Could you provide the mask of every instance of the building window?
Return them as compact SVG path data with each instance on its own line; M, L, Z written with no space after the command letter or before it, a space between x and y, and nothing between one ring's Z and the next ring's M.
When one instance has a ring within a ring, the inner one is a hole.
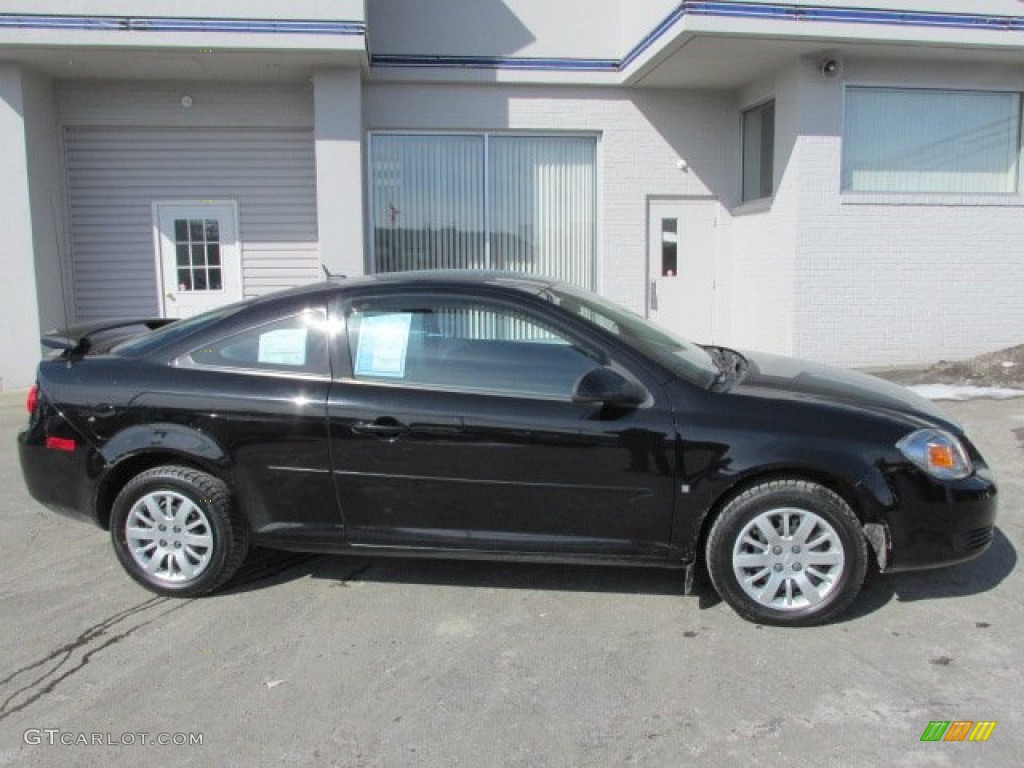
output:
M773 101L742 112L742 202L773 196L774 137L775 105Z
M1020 95L1013 93L895 88L850 87L846 92L842 186L844 191L865 192L982 194L1015 193L1018 187L1018 162L1020 142Z
M371 207L374 267L378 271L449 268L494 269L547 275L590 288L596 287L596 137L455 134L385 134L371 136Z

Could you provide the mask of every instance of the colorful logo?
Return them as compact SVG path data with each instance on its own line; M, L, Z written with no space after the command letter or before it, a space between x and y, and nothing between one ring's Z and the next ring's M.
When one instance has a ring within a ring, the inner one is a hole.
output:
M930 721L919 740L932 742L937 741L973 741L982 742L988 740L997 724L997 721Z

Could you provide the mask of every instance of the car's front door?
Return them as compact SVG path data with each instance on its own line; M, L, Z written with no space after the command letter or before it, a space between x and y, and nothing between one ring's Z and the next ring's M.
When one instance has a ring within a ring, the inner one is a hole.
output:
M436 294L354 300L337 311L345 317L346 331L338 336L341 363L328 399L332 460L349 542L353 544L546 554L560 552L606 556L664 558L671 533L674 467L672 418L658 387L644 380L653 397L640 408L612 408L571 401L573 383L586 371L608 362L599 346L581 339L571 330L498 300L467 300Z

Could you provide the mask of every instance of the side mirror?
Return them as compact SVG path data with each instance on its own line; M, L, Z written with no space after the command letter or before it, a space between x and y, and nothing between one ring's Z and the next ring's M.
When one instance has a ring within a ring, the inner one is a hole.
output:
M611 368L603 366L591 370L580 377L574 386L572 400L578 403L601 403L607 405L630 407L638 406L647 400L649 393L639 384L630 380Z

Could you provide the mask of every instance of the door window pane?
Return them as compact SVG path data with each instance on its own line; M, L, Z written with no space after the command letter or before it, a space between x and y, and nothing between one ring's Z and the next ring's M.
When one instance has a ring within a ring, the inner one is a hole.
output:
M661 224L662 263L661 272L662 277L675 277L678 273L678 218L662 218Z
M209 271L207 266L220 266L219 222L215 219L176 219L174 223L176 264L178 268L178 291L218 291L224 288L219 270Z
M743 112L742 121L742 198L743 202L772 196L774 191L773 180L774 150L774 126L775 106L773 101Z
M843 141L843 190L854 191L937 193L1014 193L1017 189L1020 121L1020 96L1014 93L884 88L848 88L846 94L845 122Z
M569 398L578 377L602 363L597 356L588 352L537 320L506 309L459 303L431 305L417 304L399 308L377 309L366 305L348 315L348 337L354 375L357 379L435 388L529 397Z
M592 288L595 281L596 224L596 139L589 137L458 135L386 135L371 137L371 182L374 258L377 271L417 269L499 269L547 275Z

